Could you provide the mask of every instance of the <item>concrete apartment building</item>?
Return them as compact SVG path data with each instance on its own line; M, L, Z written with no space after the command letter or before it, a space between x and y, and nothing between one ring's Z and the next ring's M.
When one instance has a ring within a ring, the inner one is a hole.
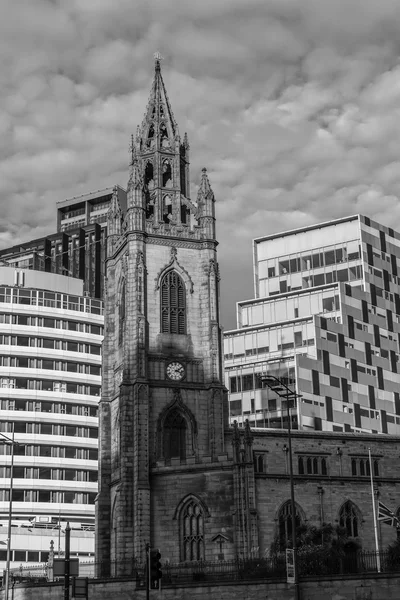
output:
M292 426L304 430L320 430L338 432L400 433L400 373L399 356L400 334L400 291L398 274L400 267L400 234L363 216L357 215L282 233L254 239L254 299L239 302L237 306L237 329L224 332L225 381L229 391L230 419L241 424L248 418L252 427L287 427L286 409L272 391L263 388L259 376L266 374L277 376L298 393L297 406L292 415Z

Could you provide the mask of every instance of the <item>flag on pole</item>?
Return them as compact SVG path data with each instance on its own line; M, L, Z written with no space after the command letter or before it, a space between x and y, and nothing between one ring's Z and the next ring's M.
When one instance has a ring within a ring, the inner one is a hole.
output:
M393 512L380 501L378 501L378 520L391 526L395 527L400 528L400 521Z

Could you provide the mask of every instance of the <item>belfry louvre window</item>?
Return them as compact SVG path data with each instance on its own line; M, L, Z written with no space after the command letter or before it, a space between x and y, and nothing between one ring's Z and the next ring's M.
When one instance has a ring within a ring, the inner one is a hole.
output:
M161 333L186 334L186 297L184 284L180 276L174 271L170 271L162 278L161 289Z

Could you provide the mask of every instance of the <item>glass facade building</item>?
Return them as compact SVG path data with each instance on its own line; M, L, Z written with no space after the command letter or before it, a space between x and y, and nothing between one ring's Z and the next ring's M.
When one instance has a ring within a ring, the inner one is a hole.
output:
M254 240L254 279L255 299L237 303L237 330L224 332L224 347L226 384L230 394L230 417L242 424L247 418L254 427L287 427L286 407L275 394L262 386L261 375L275 375L299 394L296 407L292 412L292 426L306 430L349 431L400 434L400 362L400 290L398 274L400 267L400 234L365 217L358 215Z
M94 502L97 491L98 453L98 407L101 391L101 345L103 337L103 308L101 300L83 296L83 280L56 274L3 266L0 270L0 432L9 438L15 435L12 499L12 567L24 563L44 562L49 549L49 530L54 530L55 551L63 547L62 529L69 520L72 528L71 544L74 555L86 557L94 552ZM0 541L6 542L10 496L11 448L2 437L0 442ZM0 569L5 567L6 547L3 543L0 553Z

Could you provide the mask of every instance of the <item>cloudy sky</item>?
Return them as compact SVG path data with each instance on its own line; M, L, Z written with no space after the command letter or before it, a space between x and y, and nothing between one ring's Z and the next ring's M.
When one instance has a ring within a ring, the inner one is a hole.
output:
M55 232L55 202L117 183L126 187L130 133L141 123L153 75L153 53L161 51L163 76L181 135L187 130L191 147L192 195L195 199L202 166L206 166L217 200L219 255L222 278L222 322L226 329L235 327L235 301L252 297L252 238L262 235L359 212L400 230L400 0L126 0L2 0L2 18L0 22L0 248Z

